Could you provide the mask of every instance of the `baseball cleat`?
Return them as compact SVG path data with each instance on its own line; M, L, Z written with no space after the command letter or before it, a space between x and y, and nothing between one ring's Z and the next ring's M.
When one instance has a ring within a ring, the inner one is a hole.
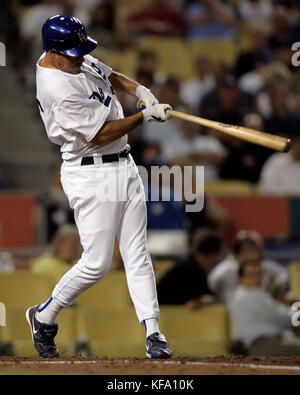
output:
M156 332L147 337L146 342L146 354L148 358L170 358L172 355L172 351L169 347L166 338L161 334L157 332Z
M58 325L56 324L51 325L39 322L35 317L35 315L40 305L36 305L29 308L26 312L26 318L29 324L32 336L32 338L35 348L41 357L46 358L51 358L58 357L58 350L54 342L54 337L56 336L58 329Z

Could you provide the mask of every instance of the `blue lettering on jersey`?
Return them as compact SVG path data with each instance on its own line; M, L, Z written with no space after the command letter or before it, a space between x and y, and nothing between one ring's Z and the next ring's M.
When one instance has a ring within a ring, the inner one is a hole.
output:
M44 110L39 100L37 99L36 98L38 105L38 106L41 112L44 112Z
M106 81L107 77L106 76L102 71L96 64L92 62L91 65L100 76Z
M99 89L99 92L96 92L94 91L89 98L90 99L100 100L98 101L103 104L108 108L111 102L111 96L107 95L106 100L103 90L101 88L97 88Z

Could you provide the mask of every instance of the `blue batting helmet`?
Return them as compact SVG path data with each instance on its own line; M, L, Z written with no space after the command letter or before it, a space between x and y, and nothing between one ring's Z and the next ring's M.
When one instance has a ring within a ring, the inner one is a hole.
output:
M79 57L87 54L94 50L97 45L97 41L87 36L84 24L78 19L74 17L66 15L57 15L48 19L44 24L42 30L43 48L46 50L52 50L73 57Z

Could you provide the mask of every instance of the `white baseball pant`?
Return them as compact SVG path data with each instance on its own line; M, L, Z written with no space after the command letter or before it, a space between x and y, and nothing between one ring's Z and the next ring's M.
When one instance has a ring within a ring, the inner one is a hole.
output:
M112 261L115 238L118 240L121 254L124 263L129 291L140 323L145 319L159 318L159 314L154 273L151 259L147 249L147 235L146 231L147 217L143 185L136 166L130 154L127 159L122 157L119 162L102 163L101 157L94 157L96 163L93 165L81 166L80 162L72 163L63 162L61 170L61 179L64 190L74 211L75 219L83 249L83 254L77 264L64 275L54 289L52 296L63 306L70 306L80 294L98 281L109 271ZM110 199L103 202L103 197L108 189ZM112 185L117 185L116 189ZM118 197L123 197L121 201Z

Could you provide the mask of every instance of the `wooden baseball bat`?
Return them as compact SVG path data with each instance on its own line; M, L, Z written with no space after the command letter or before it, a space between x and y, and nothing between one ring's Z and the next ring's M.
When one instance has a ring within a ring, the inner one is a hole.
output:
M167 113L171 116L187 121L193 122L206 127L214 129L232 136L239 138L248 142L260 145L277 151L284 152L289 152L291 144L290 139L279 136L277 136L245 127L232 125L218 122L210 120L189 114L184 113L172 110L167 110ZM139 100L138 105L138 109L143 109L144 104Z

